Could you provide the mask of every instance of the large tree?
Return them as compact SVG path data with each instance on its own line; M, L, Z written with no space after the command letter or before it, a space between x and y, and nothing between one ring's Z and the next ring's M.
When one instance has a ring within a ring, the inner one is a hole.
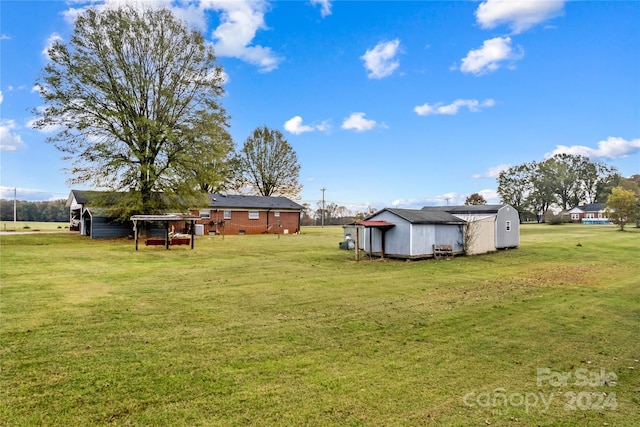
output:
M621 230L624 230L625 224L635 222L639 215L638 196L631 190L626 190L622 187L614 187L607 200L606 207L606 213L608 218L615 224L619 226Z
M203 197L202 184L214 185L222 179L219 168L234 146L227 131L228 118L220 103L224 74L216 59L212 48L198 31L189 28L166 10L142 5L103 11L89 9L76 18L74 31L68 43L56 42L48 51L49 60L38 82L46 107L36 111L39 115L36 126L41 129L57 129L57 133L49 139L72 162L70 184L85 183L96 187L127 192L127 197L122 199L129 212L154 213L166 208L192 205Z
M236 161L239 167L236 179L236 189L246 188L250 193L265 196L284 196L298 199L301 188L299 181L300 166L297 159L297 155L293 148L284 138L281 132L264 126L255 129L251 135L246 140L238 155Z
M500 172L498 178L498 185L497 192L501 199L502 203L508 204L514 207L519 213L522 221L522 214L528 210L529 206L527 198L531 192L530 167L526 164L510 167Z
M467 197L464 204L467 205L486 205L487 203L486 199L480 194L478 193L473 193Z
M508 168L499 174L497 191L504 203L512 204L520 213L530 210L540 217L549 207L556 206L565 209L575 206L585 199L591 202L599 202L606 199L612 188L620 180L615 168L610 168L601 163L591 163L587 157L567 154L558 154L541 162L532 162Z

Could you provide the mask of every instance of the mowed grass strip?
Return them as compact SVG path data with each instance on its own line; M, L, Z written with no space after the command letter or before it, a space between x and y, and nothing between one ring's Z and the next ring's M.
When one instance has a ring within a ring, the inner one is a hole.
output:
M4 425L252 425L259 426L324 425L403 426L426 425L634 425L640 415L640 398L638 328L640 324L640 229L617 232L614 227L523 225L521 248L481 256L413 262L374 259L355 262L353 251L338 250L342 228L303 228L301 235L199 236L194 247L141 247L136 253L131 240L93 240L77 235L21 235L0 237L1 382L0 417ZM618 381L607 386L577 384L576 372L594 376L614 372ZM564 387L537 380L537 370L545 368L555 372L574 374Z

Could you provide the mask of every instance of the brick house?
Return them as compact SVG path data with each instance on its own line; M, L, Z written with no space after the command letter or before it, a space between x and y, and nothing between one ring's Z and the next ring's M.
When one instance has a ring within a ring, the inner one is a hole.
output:
M566 213L570 215L571 222L594 223L600 221L604 223L608 220L605 210L605 207L603 203L583 203L582 205L576 206L571 209Z
M208 207L199 209L192 209L190 213L201 216L196 223L196 232L200 226L204 234L223 234L232 235L273 233L274 234L291 234L299 232L302 206L285 197L275 197L242 195L208 194L210 203Z

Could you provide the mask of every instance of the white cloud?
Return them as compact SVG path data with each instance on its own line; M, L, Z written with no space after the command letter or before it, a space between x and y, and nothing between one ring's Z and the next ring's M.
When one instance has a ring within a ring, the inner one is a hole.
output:
M314 5L320 5L321 7L321 15L323 18L332 14L331 7L332 9L332 5L330 0L311 0L311 4Z
M598 142L598 148L593 148L585 146L579 145L570 146L558 145L552 152L545 154L545 158L551 157L557 154L563 154L580 155L591 158L606 158L613 159L630 155L640 151L640 138L633 139L629 141L619 137L608 137L607 139Z
M365 113L359 112L353 112L349 117L345 118L341 126L342 129L349 130L354 130L360 132L367 131L379 126L375 120L369 120L364 118Z
M298 135L306 132L310 132L314 131L314 128L310 126L302 124L303 120L301 116L296 116L285 122L284 127L285 130L295 135Z
M0 104L2 104L3 100L3 94L1 90L0 91Z
M86 11L90 8L94 8L98 11L115 10L127 5L136 8L140 10L153 8L157 9L162 8L169 8L180 18L194 25L203 24L199 27L204 30L204 16L202 7L192 4L179 5L172 8L172 0L96 0L92 1L86 0L67 0L66 3L71 4L80 4L79 8L71 7L61 13L67 23L73 25L78 16ZM199 16L195 17L191 14L192 10L196 10Z
M10 40L11 38L12 37L5 35L7 34L0 34L0 40Z
M46 191L16 187L0 186L0 199L11 200L15 197L17 200L34 201L40 201L47 200L52 201L66 198L66 193L54 193Z
M268 5L265 1L212 1L203 3L204 6L208 6L215 10L220 12L220 25L212 32L216 54L220 56L234 57L258 66L261 71L268 72L277 68L282 59L276 56L269 47L264 47L259 45L251 46L252 41L258 30L267 29L264 19L264 15Z
M485 40L481 48L469 51L466 57L462 59L462 64L460 68L462 72L480 75L493 72L500 68L501 63L505 61L510 61L510 68L514 67L513 62L524 57L524 50L519 46L519 52L514 52L511 46L511 37L496 37L496 38Z
M446 105L442 103L439 103L431 105L427 103L423 104L424 105L414 107L414 112L421 116L432 115L453 115L457 114L460 108L466 108L472 112L478 112L484 107L491 107L495 105L495 101L492 99L486 99L481 102L474 99L456 99L453 103Z
M319 131L322 132L331 132L331 126L328 120L323 121L319 124L309 125L303 125L303 120L301 116L295 116L284 123L284 128L285 130L295 135L298 135L307 132Z
M26 146L22 140L20 135L12 132L16 127L14 120L1 119L0 122L0 151L15 151L20 150L26 148Z
M512 166L509 164L502 164L495 166L491 167L481 174L475 174L471 176L476 179L483 178L497 178L501 172L510 168Z
M251 44L257 31L267 29L264 19L264 15L270 4L265 0L209 0L173 2L172 0L147 0L143 2L139 0L107 0L102 3L94 6L101 10L114 9L125 4L145 8L156 8L163 7L170 8L176 17L205 32L207 28L207 19L206 12L212 10L219 13L219 26L211 32L216 55L236 58L259 67L260 71L267 72L277 68L282 59L273 53L270 48ZM85 11L87 7L81 8L71 8L63 13L66 20L72 25L78 15Z
M516 1L494 0L487 0L480 4L475 14L478 24L485 29L491 29L503 24L508 25L514 33L520 33L538 24L555 17L559 16L563 13L564 1L550 0L520 0Z
M500 202L500 197L495 189L486 189L478 191L479 196L480 195L486 200L487 204L496 204Z
M379 43L372 49L368 49L361 58L365 62L365 67L368 71L368 78L379 79L391 75L399 66L399 62L396 58L396 56L399 52L400 44L399 38L394 40Z
M62 42L63 40L61 36L56 33L53 33L47 38L45 47L42 52L42 56L43 55L48 59L50 59L49 52L49 48L50 50L53 46L55 42Z
M470 193L468 194L463 194L455 192L450 192L443 194L429 197L406 199L397 199L392 202L393 207L412 209L420 209L426 206L450 206L463 205ZM500 202L500 198L495 189L485 189L477 192L479 194L484 197L488 204L496 204Z
M327 133L331 131L332 130L332 126L329 120L324 120L326 121L323 121L319 124L315 126L318 131Z

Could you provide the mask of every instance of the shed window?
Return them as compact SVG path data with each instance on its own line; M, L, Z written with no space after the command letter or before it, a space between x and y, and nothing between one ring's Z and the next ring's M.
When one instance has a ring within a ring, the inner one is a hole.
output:
M506 231L509 232L511 231L511 221L506 221Z
M251 219L259 219L259 211L249 211L248 214L248 218Z
M223 213L223 219L231 219L231 210L224 210Z
M210 218L210 210L208 209L201 209L199 213L200 218Z

